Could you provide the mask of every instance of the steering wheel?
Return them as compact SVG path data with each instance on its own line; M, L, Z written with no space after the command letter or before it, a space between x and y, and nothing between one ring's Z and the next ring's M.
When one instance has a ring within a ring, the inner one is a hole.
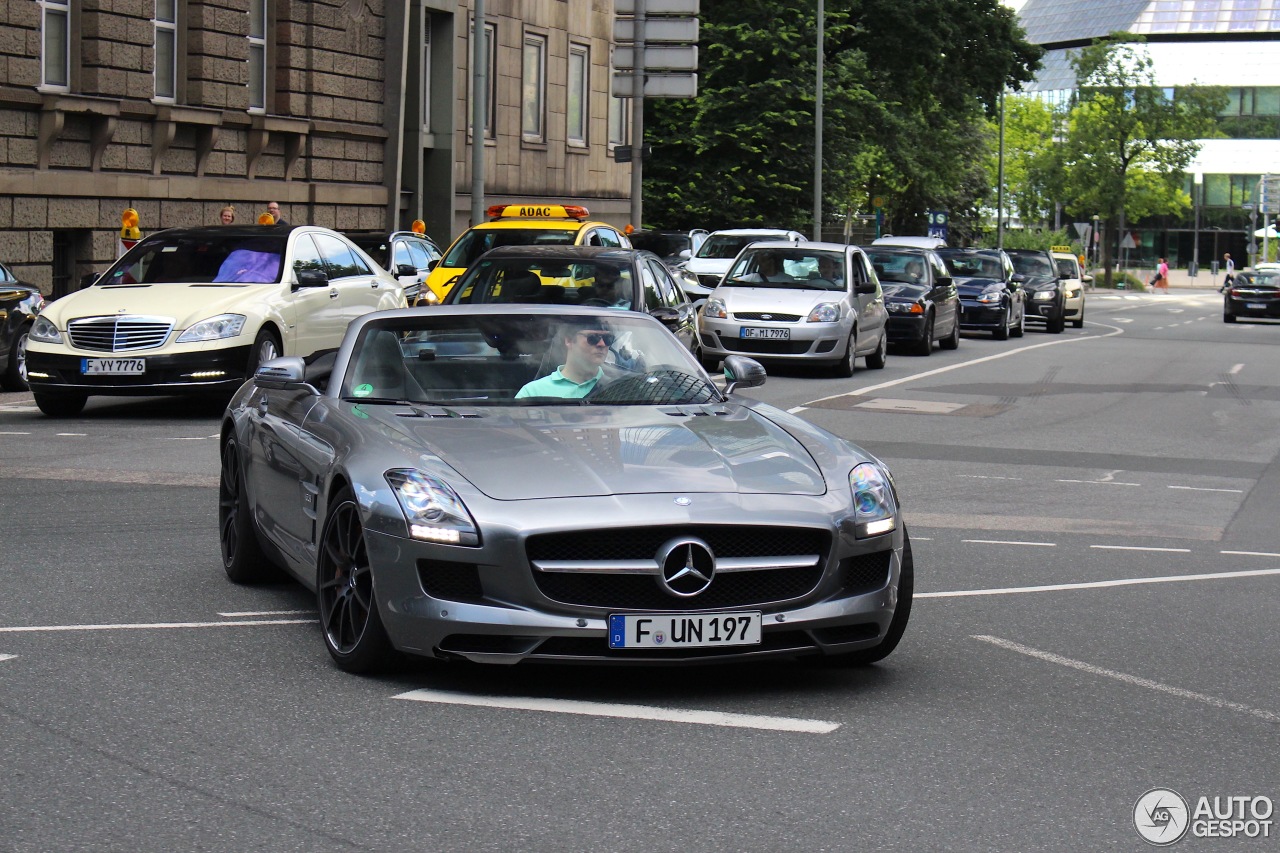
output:
M610 303L603 299L593 297L583 301L584 302L578 303L583 306L600 307L610 307Z
M596 403L622 402L633 403L677 403L681 404L711 402L711 387L700 377L671 369L661 369L640 374L633 374L621 377L605 385L597 385L586 397Z

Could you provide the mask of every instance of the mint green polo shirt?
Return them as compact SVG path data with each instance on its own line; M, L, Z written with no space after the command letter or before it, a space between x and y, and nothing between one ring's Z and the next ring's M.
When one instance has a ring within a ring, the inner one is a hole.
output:
M591 392L603 374L603 369L598 369L597 374L581 384L575 383L562 375L561 370L565 365L562 365L551 374L528 383L515 395L516 399L528 397L554 397L570 399L581 399Z

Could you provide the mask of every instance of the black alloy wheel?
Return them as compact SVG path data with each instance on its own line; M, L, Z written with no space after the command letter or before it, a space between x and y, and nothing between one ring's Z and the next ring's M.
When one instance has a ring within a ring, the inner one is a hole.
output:
M915 354L919 356L927 356L931 355L933 347L935 324L935 318L933 314L929 313L926 318L923 336L920 341L916 342L914 349Z
M364 530L353 494L349 488L343 488L335 497L325 522L320 542L317 576L317 597L324 640L329 653L340 668L350 673L371 673L386 667L394 658L394 651L387 636L376 602L373 576L365 545Z
M0 376L0 388L9 391L18 392L28 390L26 361L28 336L30 328L29 324L22 327L15 336L10 350L8 366L4 374Z
M235 439L231 438L223 445L219 489L219 540L224 569L229 579L237 584L256 584L279 579L279 573L266 556L258 540L244 488L239 446Z

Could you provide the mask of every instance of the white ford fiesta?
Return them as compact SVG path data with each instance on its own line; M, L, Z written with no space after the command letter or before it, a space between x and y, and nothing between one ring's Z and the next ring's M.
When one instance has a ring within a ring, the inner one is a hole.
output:
M310 362L337 349L350 322L369 311L405 306L401 284L341 234L318 226L251 226L168 229L141 240L90 286L49 304L32 324L27 351L29 383L38 408L49 416L72 416L81 412L89 395L231 394L260 363L279 356L299 356Z

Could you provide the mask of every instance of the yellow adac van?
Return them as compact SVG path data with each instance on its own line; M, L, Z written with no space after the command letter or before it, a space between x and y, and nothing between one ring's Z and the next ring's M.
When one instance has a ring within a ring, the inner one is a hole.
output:
M427 278L427 286L441 301L464 271L490 248L507 245L579 245L630 248L632 244L623 232L608 223L589 220L589 210L584 206L528 203L495 204L486 210L489 221L472 226L455 240Z
M90 395L232 394L262 362L281 355L300 356L310 363L338 349L350 321L368 312L405 306L402 284L340 233L316 226L230 225L160 231L139 241L89 287L52 302L36 318L27 337L27 378L37 406L48 416L73 416L81 411Z

